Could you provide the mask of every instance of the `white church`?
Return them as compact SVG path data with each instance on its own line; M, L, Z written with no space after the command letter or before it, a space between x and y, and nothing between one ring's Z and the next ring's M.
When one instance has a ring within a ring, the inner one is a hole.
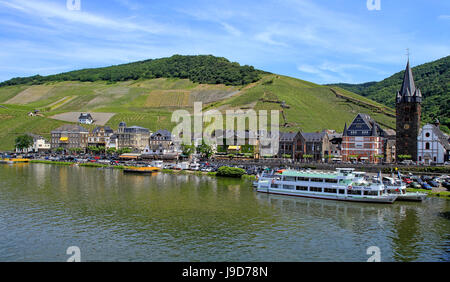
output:
M442 132L439 127L440 125L438 120L433 124L426 124L420 131L418 137L418 162L424 164L442 164L450 161L450 151L449 136Z

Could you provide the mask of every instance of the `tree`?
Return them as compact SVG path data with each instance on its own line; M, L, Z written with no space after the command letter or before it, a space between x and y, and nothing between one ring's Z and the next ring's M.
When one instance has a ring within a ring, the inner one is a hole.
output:
M106 151L107 154L112 155L118 151L114 148L108 148Z
M29 148L33 145L34 141L32 136L28 135L20 135L22 136L18 136L15 140L15 147L19 150L24 150Z
M213 152L212 147L204 142L204 140L202 140L202 144L197 147L197 152L199 152L203 158L209 159L212 156Z
M82 149L80 148L71 148L68 150L72 153L73 153L77 154L82 152Z
M195 150L195 146L193 145L189 145L183 144L181 145L182 153L182 154L189 157L190 156L194 153Z

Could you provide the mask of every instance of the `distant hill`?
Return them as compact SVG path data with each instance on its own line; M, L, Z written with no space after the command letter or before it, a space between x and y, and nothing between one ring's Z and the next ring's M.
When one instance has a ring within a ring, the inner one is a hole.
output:
M421 89L424 99L422 106L423 115L421 119L425 122L430 122L438 118L443 126L442 127L443 131L450 132L450 55L438 60L412 68L414 78L416 86ZM393 108L395 107L395 101L396 93L400 90L404 74L403 70L382 81L378 82L371 82L360 84L335 84L333 85L361 95L386 105Z
M224 58L210 55L189 56L175 55L168 58L154 59L101 68L86 69L68 72L55 75L43 76L38 75L24 78L16 78L0 83L0 86L6 86L24 84L40 84L48 82L77 81L86 82L107 81L114 82L143 79L166 78L172 78L189 79L194 82L210 84L241 85L245 85L259 80L260 76L263 72L255 69L251 66L241 66L237 63L233 63Z
M105 68L77 71L40 78L36 81L32 78L17 78L4 83L0 88L0 150L11 150L16 136L29 132L41 135L48 138L51 130L67 122L67 118L73 117L75 123L78 112L103 113L114 114L105 124L116 129L120 121L124 121L129 125L143 126L155 131L159 129L171 129L176 125L170 121L172 112L177 109L184 109L192 111L194 102L199 101L203 102L204 110L215 109L223 112L230 109L280 110L281 131L293 131L300 130L312 132L330 128L342 133L345 122L350 123L357 113L368 113L384 128L395 128L394 110L384 105L341 88L324 86L294 78L264 72L249 66L240 66L225 59L208 56L180 56L174 57ZM151 64L151 68L158 69L153 64L161 64L159 76L167 75L171 77L127 79L123 81L96 80L107 73L140 73L143 68L141 64ZM93 81L81 81L81 74L97 79ZM192 60L196 62L196 72L186 64ZM36 109L40 111L38 116L28 116L28 113ZM192 78L179 78L185 76L184 71ZM131 66L141 69L135 72ZM93 129L95 125L84 126ZM66 119L60 120L61 115Z

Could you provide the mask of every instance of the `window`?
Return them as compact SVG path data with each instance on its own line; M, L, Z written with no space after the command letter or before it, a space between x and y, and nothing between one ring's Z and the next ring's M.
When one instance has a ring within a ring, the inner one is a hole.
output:
M297 181L309 181L309 178L301 177L297 177Z
M364 191L364 195L373 196L378 196L378 192L376 191Z
M311 181L316 182L323 182L323 179L319 178L311 178Z
M428 150L430 149L430 144L428 141L425 145L425 149Z
M326 193L332 193L336 194L337 193L337 189L327 188L325 188L324 191Z
M296 186L296 190L301 191L308 191L308 187L304 186Z
M427 138L430 137L430 133L428 131L425 135Z
M338 183L338 180L336 179L325 179L325 182L328 183Z
M296 177L289 176L285 176L284 179L284 181L295 181L296 179Z
M343 189L339 189L339 194L345 194L345 190Z
M322 192L322 188L316 187L310 187L310 191L313 192Z
M283 185L283 188L286 189L293 190L295 186L293 185Z

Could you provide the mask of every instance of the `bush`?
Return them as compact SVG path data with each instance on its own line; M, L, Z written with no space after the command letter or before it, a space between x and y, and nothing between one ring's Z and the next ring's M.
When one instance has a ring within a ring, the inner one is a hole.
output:
M229 177L240 178L245 174L246 174L246 171L244 169L231 167L230 167L223 166L219 168L216 175L219 176Z

